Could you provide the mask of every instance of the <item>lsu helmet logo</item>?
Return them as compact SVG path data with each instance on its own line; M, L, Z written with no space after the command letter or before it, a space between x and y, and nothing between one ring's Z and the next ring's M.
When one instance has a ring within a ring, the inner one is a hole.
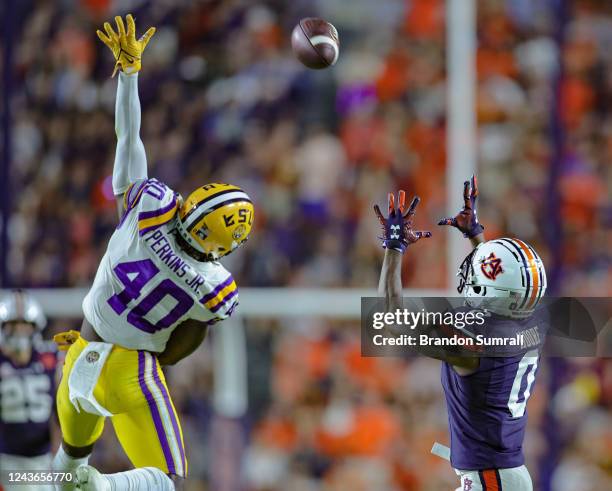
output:
M487 259L483 260L481 264L481 270L485 276L489 279L494 281L499 274L504 273L501 265L502 263L501 259L496 257L494 253L492 252Z
M86 361L89 363L94 363L98 361L100 357L99 353L96 351L92 351L86 354Z

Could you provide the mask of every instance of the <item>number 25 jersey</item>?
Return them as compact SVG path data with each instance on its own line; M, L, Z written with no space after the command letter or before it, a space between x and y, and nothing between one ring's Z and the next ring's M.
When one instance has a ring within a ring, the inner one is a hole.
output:
M124 200L124 215L110 239L106 252L101 261L91 289L83 301L84 315L104 341L132 349L162 352L173 330L186 319L193 319L211 324L230 316L238 303L238 289L230 273L218 262L200 262L185 253L177 244L175 234L178 206L178 195L164 184L155 179L135 181L126 192Z

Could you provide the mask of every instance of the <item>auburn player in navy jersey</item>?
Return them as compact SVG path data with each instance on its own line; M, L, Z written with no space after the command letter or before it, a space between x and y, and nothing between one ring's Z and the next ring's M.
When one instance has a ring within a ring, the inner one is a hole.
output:
M529 491L533 489L530 474L525 466L522 448L527 420L526 404L532 390L538 365L538 349L525 350L502 357L471 357L436 351L423 353L442 360L442 383L447 404L450 436L450 462L462 480L458 491L502 490ZM535 310L546 288L546 276L542 261L532 247L519 239L497 239L486 242L476 212L478 192L476 177L472 176L471 180L464 183L464 206L456 216L443 219L438 224L456 227L475 247L460 266L458 291L465 297L468 306L487 310L491 315L488 326L496 331L527 329L547 322L543 309ZM383 228L383 245L385 252L378 292L386 297L388 309L400 305L402 292L401 271L402 258L408 247L423 237L430 237L432 233L412 230L412 221L419 198L415 198L405 211L405 193L400 191L396 207L394 195L389 194L389 212L386 218L376 204L375 211Z
M55 371L57 361L56 352L52 344L41 342L40 334L46 325L46 319L40 306L31 296L21 291L14 291L0 299L0 471L0 475L7 479L7 472L34 471L48 471L51 463L50 447L51 443L51 421L53 410ZM39 484L34 487L20 485L17 489L24 490L31 489L42 490L51 488ZM8 482L2 482L6 489L12 489Z

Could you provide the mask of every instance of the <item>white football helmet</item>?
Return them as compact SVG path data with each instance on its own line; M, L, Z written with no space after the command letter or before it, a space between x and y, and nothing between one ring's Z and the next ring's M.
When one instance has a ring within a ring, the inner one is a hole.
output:
M14 290L0 298L0 343L10 349L18 351L26 349L34 343L35 339L40 338L40 334L47 324L47 320L39 303L29 294L21 290ZM31 338L25 338L21 336L11 336L6 333L4 327L7 322L23 321L32 324L35 328L35 332Z
M537 253L530 245L518 239L501 238L479 244L464 260L457 273L460 278L458 290L465 297L467 304L475 308L485 309L499 315L514 318L525 318L530 316L545 292L547 283L544 265Z

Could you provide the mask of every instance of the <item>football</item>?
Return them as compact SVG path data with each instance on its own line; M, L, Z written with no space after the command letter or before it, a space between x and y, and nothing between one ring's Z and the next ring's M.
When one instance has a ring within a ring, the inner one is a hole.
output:
M337 62L339 55L339 42L338 33L335 27L330 23L320 18L303 18L295 27L292 32L291 41L293 51L295 55L306 67L314 69L323 69L333 65Z

